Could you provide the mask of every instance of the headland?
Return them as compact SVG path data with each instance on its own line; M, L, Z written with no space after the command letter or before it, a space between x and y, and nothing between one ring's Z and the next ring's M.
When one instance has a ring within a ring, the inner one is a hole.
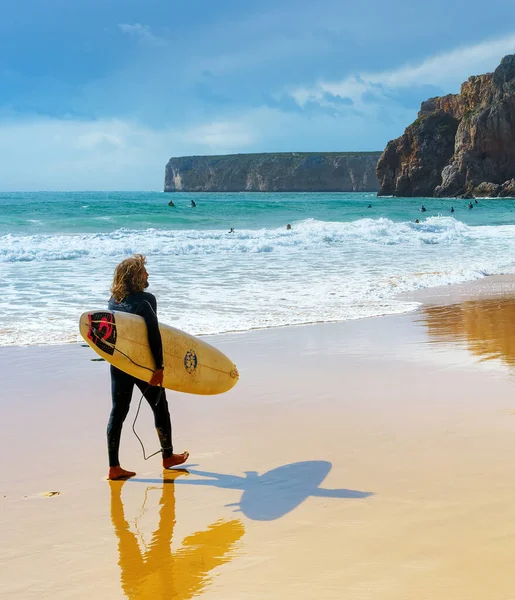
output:
M378 191L379 185L375 171L381 152L354 152L332 153L287 152L283 153L242 154L210 156L188 156L171 158L166 166L164 192L182 191L187 192L349 192Z
M377 164L377 174L380 184L379 195L387 195L413 197L515 197L515 54L504 57L494 72L472 77L462 84L460 93L430 99L422 103L417 120L407 127L403 135L388 143Z

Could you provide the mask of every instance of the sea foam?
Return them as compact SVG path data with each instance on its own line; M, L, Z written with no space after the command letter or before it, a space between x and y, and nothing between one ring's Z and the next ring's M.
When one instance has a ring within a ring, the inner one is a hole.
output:
M365 218L342 222L323 221L310 218L292 222L292 231L285 228L238 229L229 235L228 230L151 228L143 230L123 228L101 233L61 233L54 235L21 235L13 233L0 237L0 284L3 290L3 301L0 307L0 345L60 343L78 339L77 320L82 311L106 306L114 266L122 259L137 252L147 255L151 290L157 295L161 321L195 334L206 334L317 322L336 321L397 313L413 309L417 304L399 299L399 293L434 286L473 280L488 274L513 273L515 268L515 225L468 225L452 217L434 216L420 222Z
M403 246L410 248L423 245L465 244L483 239L515 236L515 225L471 227L451 217L432 217L419 224L411 222L395 222L385 218L375 219L362 219L348 223L318 221L309 219L296 223L291 231L283 229L244 229L230 233L218 230L182 230L150 229L142 230L120 229L107 233L43 235L20 235L10 234L0 237L0 262L14 262L70 260L121 256L139 252L149 255L164 256L263 253L300 250L307 251L352 244Z

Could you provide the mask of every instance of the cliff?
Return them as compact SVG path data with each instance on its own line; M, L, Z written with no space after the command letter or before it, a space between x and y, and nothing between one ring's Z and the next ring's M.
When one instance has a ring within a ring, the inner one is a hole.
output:
M333 192L376 191L380 188L374 171L381 152L355 153L283 153L243 154L212 156L195 156L171 158L166 166L164 192L180 191L193 192L311 192L318 191Z
M407 128L402 136L388 143L377 164L377 176L380 183L379 195L452 197L459 196L515 196L515 54L504 57L494 73L471 77L461 86L460 93L431 99L423 102L416 121Z

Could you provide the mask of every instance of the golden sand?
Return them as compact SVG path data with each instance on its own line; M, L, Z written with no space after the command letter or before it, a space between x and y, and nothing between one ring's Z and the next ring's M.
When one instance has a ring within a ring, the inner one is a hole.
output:
M122 466L136 470L138 476L126 482L108 482L104 434L109 408L109 377L106 363L92 362L93 352L78 346L0 349L0 370L4 391L0 404L0 451L4 458L0 494L0 597L21 599L40 598L271 599L476 600L515 598L512 558L515 547L514 411L515 301L487 298L440 307L427 305L415 314L344 323L253 332L209 339L237 363L242 378L234 390L220 397L197 397L169 393L176 451L191 451L187 471L161 473L158 457L143 462L139 445L130 429L139 398L135 395L122 440ZM136 427L150 453L157 442L148 408L144 406Z

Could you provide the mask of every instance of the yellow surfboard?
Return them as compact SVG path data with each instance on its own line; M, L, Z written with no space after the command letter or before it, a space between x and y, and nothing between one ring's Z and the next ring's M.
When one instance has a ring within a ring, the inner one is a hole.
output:
M219 394L229 390L237 383L239 376L238 371L230 359L214 347L198 338L164 324L159 324L163 347L164 374L163 387L173 390L194 394L207 395ZM83 313L80 318L80 334L93 350L108 362L123 371L137 378L148 382L156 366L148 343L147 328L143 317L125 312L102 310L97 310Z

